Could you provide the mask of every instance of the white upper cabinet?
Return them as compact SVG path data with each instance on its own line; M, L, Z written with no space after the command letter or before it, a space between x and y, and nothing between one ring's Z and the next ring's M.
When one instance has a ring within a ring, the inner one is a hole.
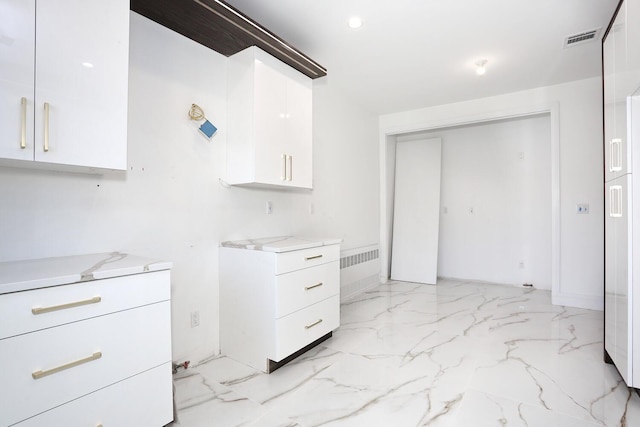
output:
M129 0L0 0L0 159L26 160L33 164L72 166L71 168L126 170L128 73ZM5 160L1 164L16 164Z
M255 185L312 188L312 84L310 79L256 47L251 47L229 57L228 89L227 180L232 185Z

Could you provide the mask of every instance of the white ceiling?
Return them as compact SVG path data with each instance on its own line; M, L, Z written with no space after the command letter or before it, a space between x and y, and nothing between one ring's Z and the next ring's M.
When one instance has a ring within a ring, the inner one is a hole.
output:
M372 112L381 114L484 97L601 75L600 60L601 39L619 0L323 0L226 0L230 4L278 35L328 69L327 79ZM586 44L564 49L564 37L602 26L599 39ZM364 21L363 27L357 30L348 29L347 22L352 15L359 15ZM475 61L488 59L486 75L480 77L475 74Z

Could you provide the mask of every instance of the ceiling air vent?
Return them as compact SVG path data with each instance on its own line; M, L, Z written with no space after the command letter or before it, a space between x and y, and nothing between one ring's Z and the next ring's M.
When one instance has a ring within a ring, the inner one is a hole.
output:
M579 45L598 39L602 27L596 29L585 31L578 34L572 35L565 37L563 46L564 48L571 47Z

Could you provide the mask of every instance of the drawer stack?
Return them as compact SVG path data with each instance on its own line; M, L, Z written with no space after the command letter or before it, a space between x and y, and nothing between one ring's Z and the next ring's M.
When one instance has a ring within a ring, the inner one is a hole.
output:
M83 426L111 425L124 426L163 426L172 420L170 270L146 273L10 293L0 294L0 377L0 399L3 409L0 413L0 425L39 426L46 425Z
M280 362L315 341L326 336L339 326L339 243L277 253L260 250L220 247L220 306L221 324L220 329L222 354L226 355L262 371L269 372L274 362Z

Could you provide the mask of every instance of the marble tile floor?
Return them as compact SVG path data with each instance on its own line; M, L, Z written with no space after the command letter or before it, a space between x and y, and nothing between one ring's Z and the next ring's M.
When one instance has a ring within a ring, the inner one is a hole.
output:
M341 306L341 325L332 338L270 375L263 374L222 355L175 376L178 417L174 427L201 427L254 426L265 427L370 426L512 426L543 427L640 426L640 397L625 386L614 367L602 361L603 312L550 305L549 291L441 279L436 286L397 282L381 285Z

